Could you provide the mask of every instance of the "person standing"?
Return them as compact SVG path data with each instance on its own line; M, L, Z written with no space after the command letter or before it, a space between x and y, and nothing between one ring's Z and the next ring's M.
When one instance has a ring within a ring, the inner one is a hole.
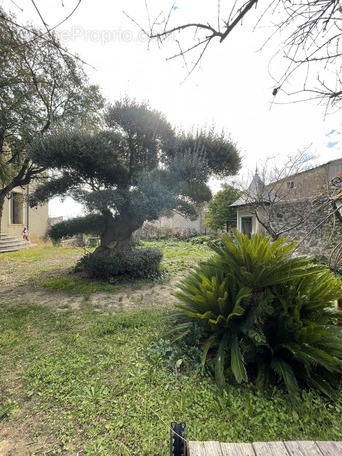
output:
M27 227L24 226L22 233L23 239L24 240L29 241L29 232L27 228Z

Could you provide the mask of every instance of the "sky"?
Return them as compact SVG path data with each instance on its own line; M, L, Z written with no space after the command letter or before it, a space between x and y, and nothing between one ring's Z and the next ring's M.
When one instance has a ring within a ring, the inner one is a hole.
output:
M317 156L316 164L342 157L342 120L339 112L325 116L324 106L318 106L316 102L292 103L285 96L273 98L274 81L269 73L269 63L281 43L276 39L260 51L269 30L265 24L253 32L252 21L247 21L235 30L230 38L222 43L212 43L207 50L200 66L184 81L187 73L183 60L179 58L170 59L178 50L177 40L182 40L180 35L159 46L155 43L149 43L139 28L127 15L146 28L160 13L162 6L166 12L175 4L172 14L174 23L182 23L192 19L217 22L216 2L204 0L178 0L174 2L155 0L117 0L113 2L106 0L83 0L73 16L56 30L64 46L87 62L85 68L90 80L100 86L105 97L112 102L126 95L141 101L148 101L151 107L161 111L174 126L181 129L187 129L215 125L218 131L223 128L237 144L243 157L242 173L252 172L269 157L277 157L278 161L309 146L311 152ZM77 4L79 0L14 0L0 0L2 6L16 14L19 21L30 21L38 27L43 25L34 7L35 3L47 24L51 27L63 20ZM50 206L50 216L64 215L68 217L75 214L76 206L54 202Z

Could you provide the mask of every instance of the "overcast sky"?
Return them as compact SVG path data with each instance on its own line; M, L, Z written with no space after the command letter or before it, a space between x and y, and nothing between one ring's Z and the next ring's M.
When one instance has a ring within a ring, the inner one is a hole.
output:
M230 38L221 44L215 42L209 47L199 68L185 81L186 69L181 58L166 60L178 50L175 39L159 47L155 44L149 45L140 30L124 13L125 12L144 27L148 27L148 16L144 0L118 0L111 2L107 0L83 0L73 16L59 28L58 33L62 42L70 51L78 53L89 65L86 70L91 80L100 85L106 98L113 101L125 95L150 102L151 107L162 111L174 126L188 129L192 127L215 124L218 130L224 128L238 144L244 159L242 168L252 170L269 155L283 157L312 144L311 151L319 155L318 163L323 163L342 156L341 135L341 115L337 113L324 118L324 109L315 102L299 103L282 103L290 100L283 96L274 100L272 93L274 82L268 72L268 63L281 43L276 40L260 52L258 50L264 41L269 30L264 27L252 33L252 24L247 23L235 30ZM71 12L79 0L36 0L35 3L50 27L55 25ZM191 18L207 19L208 5L208 0L177 0L173 13L174 21L182 22ZM20 21L29 20L36 26L42 25L31 0L0 0L5 9L14 12ZM164 5L165 12L174 2L156 0L146 0L152 21ZM54 205L50 215L60 215L61 208ZM216 10L214 6L208 19L216 20ZM278 100L281 104L271 103Z

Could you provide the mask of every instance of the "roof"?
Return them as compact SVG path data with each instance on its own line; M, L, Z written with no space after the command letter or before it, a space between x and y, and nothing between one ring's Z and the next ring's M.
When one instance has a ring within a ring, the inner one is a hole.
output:
M262 180L256 170L256 172L247 190L231 205L232 207L243 206L251 203L255 203L257 201L265 203L275 202L276 196L272 197L272 193L268 192L264 182Z
M274 189L276 184L288 181L289 179L316 171L321 168L326 168L326 176L327 182L331 182L332 179L338 177L342 184L342 179L340 175L342 172L342 158L337 158L339 159L332 160L321 165L292 174L284 177L267 185L260 178L257 170L248 189L244 191L241 197L234 202L231 206L236 207L241 206L245 206L249 204L264 203L270 203L279 202L280 198L270 188ZM342 193L334 199L341 199ZM306 198L316 196L311 194L309 196L305 196ZM298 200L299 195L294 199Z
M310 167L308 168L290 175L286 175L286 176L282 178L277 180L276 182L281 182L292 178L296 176L300 176L301 175L310 173L315 170L326 167L329 171L329 174L328 179L331 180L336 174L336 170L340 170L342 166L342 158L338 158L321 164L317 166Z

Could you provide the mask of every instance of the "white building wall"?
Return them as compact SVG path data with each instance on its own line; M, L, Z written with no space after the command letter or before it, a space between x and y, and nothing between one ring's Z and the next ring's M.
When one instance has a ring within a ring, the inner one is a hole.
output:
M36 208L29 208L27 201L27 187L22 188L18 187L13 189L13 193L19 193L23 195L23 199L21 211L20 223L13 223L12 208L13 201L12 200L13 196L5 199L5 200L1 222L1 232L9 234L17 237L21 237L24 226L29 229L30 240L37 240L42 239L45 237L48 227L48 205L45 204Z

